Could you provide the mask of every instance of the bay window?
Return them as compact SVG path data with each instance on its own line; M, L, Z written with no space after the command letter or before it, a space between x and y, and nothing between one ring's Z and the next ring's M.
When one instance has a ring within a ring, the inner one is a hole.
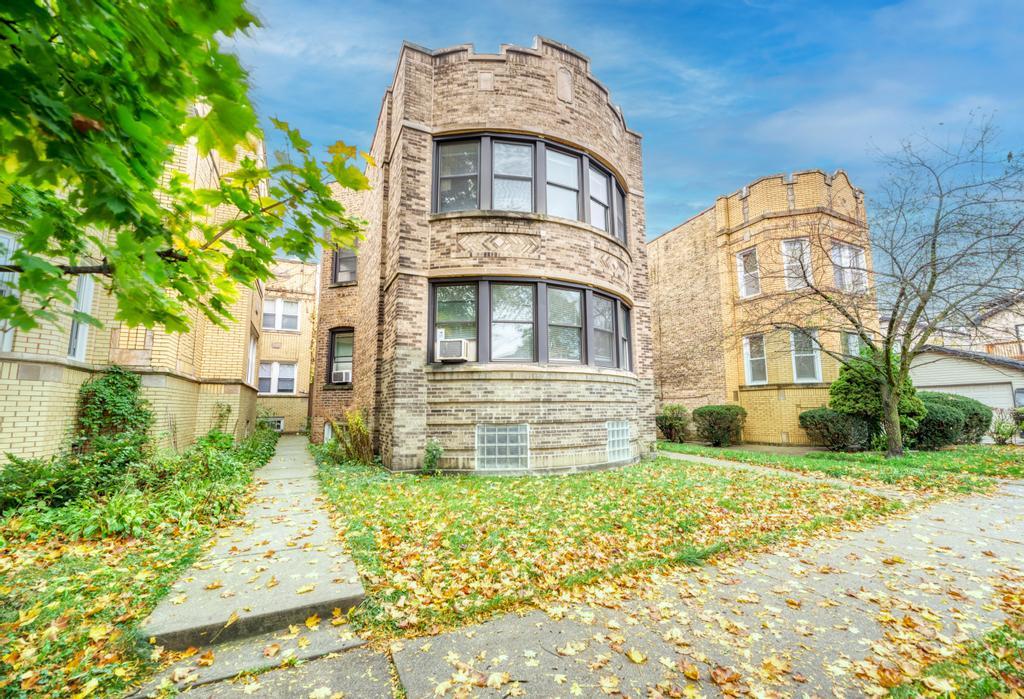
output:
M615 303L612 299L594 294L592 308L593 359L595 364L603 366L615 366Z
M577 284L503 278L439 281L431 283L430 294L429 362L439 361L437 354L440 340L462 339L467 341L468 351L464 357L447 361L583 364L631 370L630 308L619 299Z
M851 292L862 292L867 290L867 274L864 249L856 246L837 242L832 244L831 253L833 263L835 286L842 291Z
M497 142L493 143L493 208L501 210L516 211L533 211L533 145L528 143Z
M547 291L548 323L548 353L550 361L557 362L582 363L583 359L583 293L579 290L548 286Z
M807 287L812 279L810 241L804 238L782 240L782 250L784 270L785 284L787 290L794 290Z
M479 209L480 142L476 140L448 142L440 144L438 148L439 173L438 180L438 211L445 212Z
M517 284L495 283L491 285L491 359L495 361L534 361L534 335L535 309L534 284Z
M610 178L604 173L592 167L589 170L589 182L590 214L589 222L594 226L606 231L611 229L608 212L610 208L609 184Z
M552 215L575 220L579 218L579 194L580 158L548 148L546 152L546 172L547 180L546 187L547 213Z
M434 195L433 212L441 213L476 210L539 213L582 222L599 229L623 244L627 242L627 194L610 170L588 154L535 137L507 134L483 134L475 137L438 138L435 143Z

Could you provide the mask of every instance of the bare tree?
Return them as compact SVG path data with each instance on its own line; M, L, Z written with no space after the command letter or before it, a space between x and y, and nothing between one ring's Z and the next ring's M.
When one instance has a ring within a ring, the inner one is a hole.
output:
M867 239L864 224L827 215L805 217L798 226L810 249L805 253L795 245L789 255L783 245L778 265L763 260L762 277L778 276L779 282L741 327L744 334L782 328L794 330L813 328L820 351L845 364L859 357L859 347L871 348L867 359L877 380L889 456L902 455L904 447L898 408L912 364L929 343L950 332L972 334L981 308L1024 288L1024 163L1018 154L992 151L998 134L989 119L972 122L957 141L943 144L924 136L904 142L897 152L881 157L889 178L871 203L870 250L848 244L851 239ZM823 342L825 336L844 338L842 342ZM779 237L796 235L784 230Z

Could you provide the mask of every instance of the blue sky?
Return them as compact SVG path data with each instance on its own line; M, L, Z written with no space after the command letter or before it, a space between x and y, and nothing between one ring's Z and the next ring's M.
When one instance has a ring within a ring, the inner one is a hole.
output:
M761 175L812 168L845 169L869 197L885 175L876 161L878 151L891 150L902 138L926 131L939 139L959 134L972 111L993 115L1007 150L1024 150L1024 0L906 0L898 2L775 0L731 0L719 2L576 2L561 0L418 2L365 0L357 2L249 0L265 27L233 44L251 73L257 106L264 117L277 116L299 127L307 138L324 146L340 138L365 148L370 142L383 92L390 82L402 39L432 48L472 42L479 52L494 52L501 43L529 45L538 33L568 44L591 57L593 70L623 109L629 126L643 134L648 237L655 236Z

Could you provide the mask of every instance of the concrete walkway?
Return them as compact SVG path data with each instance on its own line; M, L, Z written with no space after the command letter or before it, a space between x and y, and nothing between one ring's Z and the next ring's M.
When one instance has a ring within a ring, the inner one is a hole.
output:
M917 495L912 492L882 487L861 485L830 476L826 474L811 472L803 473L749 463L662 450L658 450L656 455L678 460L706 464L713 466L766 474L775 477L787 478L803 481L818 483L826 482L838 488L845 488L869 493L890 499L902 500L906 502L917 499Z
M807 544L695 569L680 568L655 574L642 587L623 590L613 584L592 588L582 604L555 603L542 611L506 615L489 622L438 636L404 641L393 645L393 660L409 699L444 696L590 697L611 694L630 697L750 695L776 697L856 697L885 693L880 684L955 652L957 643L980 635L1004 618L997 604L996 585L1024 572L1024 484L1009 484L996 494L942 502L868 529L837 534Z
M362 601L364 592L355 567L345 552L329 520L315 477L315 465L303 437L283 436L271 461L257 472L258 490L240 521L217 532L203 555L182 577L144 623L139 634L170 651L196 647L199 652L171 668L141 693L146 693L167 678L179 689L216 682L241 672L277 666L290 658L307 659L340 652L362 644L345 624L343 612Z

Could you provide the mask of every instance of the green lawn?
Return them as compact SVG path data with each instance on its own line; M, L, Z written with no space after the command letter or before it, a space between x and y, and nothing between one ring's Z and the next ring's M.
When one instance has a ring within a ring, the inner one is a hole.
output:
M336 524L347 539L365 584L368 599L353 614L354 621L370 634L384 636L432 632L582 584L665 564L698 564L717 552L749 546L897 507L893 502L860 491L662 458L616 470L556 477L429 476L394 474L362 465L332 463L317 449L320 479L336 513Z
M812 472L834 477L877 482L913 490L949 492L973 492L991 487L993 478L1024 478L1024 448L978 445L960 446L952 449L934 452L908 452L904 457L887 459L879 452L845 453L841 452L813 452L803 456L779 455L735 449L716 448L687 443L682 444L660 441L657 447L662 450L725 459L801 472Z

